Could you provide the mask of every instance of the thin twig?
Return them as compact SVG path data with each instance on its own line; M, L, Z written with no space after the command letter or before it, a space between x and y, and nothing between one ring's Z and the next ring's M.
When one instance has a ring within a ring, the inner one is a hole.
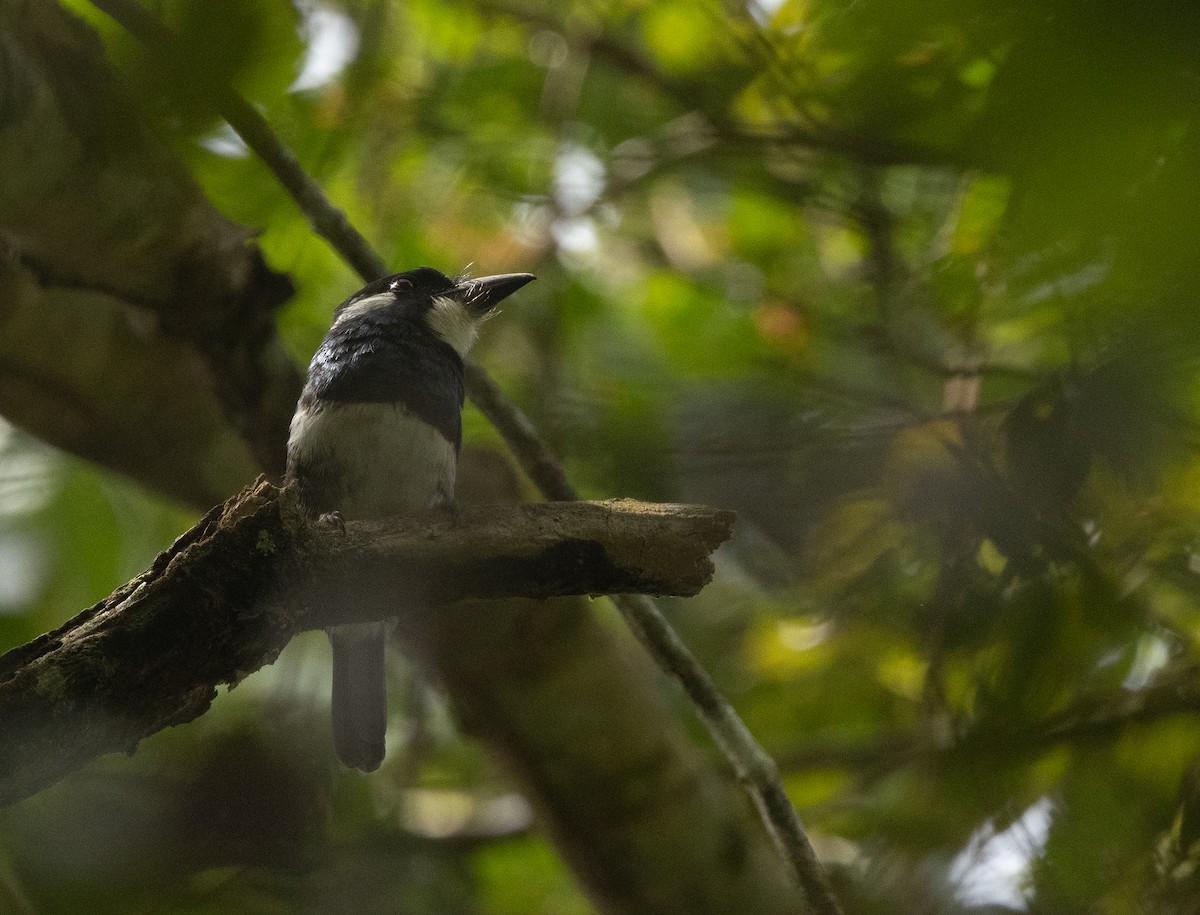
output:
M677 679L696 707L712 737L753 798L815 911L823 915L840 915L841 911L798 817L783 788L776 764L761 747L699 662L648 597L624 594L613 599L624 617L662 669ZM232 90L225 87L214 100L218 109L246 144L265 162L307 217L314 228L368 283L386 274L387 266L341 211L332 204L258 112ZM470 364L466 376L469 395L498 430L526 472L548 500L576 501L581 497L566 476L561 463L528 418L478 364ZM153 50L168 52L177 40L168 28L132 0L91 0Z
M282 143L258 110L228 86L218 86L213 91L212 105L242 139L264 162L284 187L320 237L326 239L357 273L369 282L382 277L388 272L385 263L342 211L331 203L318 183L309 176L290 149ZM91 0L92 4L115 20L159 57L160 61L168 67L178 57L174 52L179 43L178 37L155 15L132 0Z
M703 723L750 795L815 910L822 915L840 915L841 911L795 809L782 786L778 766L758 743L743 721L657 607L654 600L644 595L622 594L611 596L625 620L661 668L677 680L696 707Z
M319 236L326 239L357 273L368 282L382 277L389 272L385 262L339 208L329 201L321 188L305 171L291 150L279 141L259 111L234 92L227 89L222 91L218 102L220 112L234 130L266 164L288 192Z
M466 387L472 401L499 432L527 475L546 499L556 501L577 501L581 497L566 475L561 463L524 412L508 397L482 366L473 361L467 361L465 375Z
M944 163L950 156L935 149L875 137L838 132L825 126L799 124L795 118L777 119L778 123L765 127L746 123L728 115L722 107L705 103L700 83L670 76L636 46L612 37L579 21L569 22L554 14L554 6L501 0L478 0L473 5L491 16L504 16L536 29L551 30L654 90L684 111L700 111L720 135L723 143L751 143L759 150L772 146L785 146L842 156L853 162L878 165ZM791 93L795 100L805 95L797 90ZM754 48L746 48L746 53L754 53Z

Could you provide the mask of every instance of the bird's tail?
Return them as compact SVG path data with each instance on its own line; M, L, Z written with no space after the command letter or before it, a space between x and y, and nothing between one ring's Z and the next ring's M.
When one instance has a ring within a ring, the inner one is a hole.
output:
M384 757L387 713L384 665L384 647L388 625L383 623L341 625L327 630L332 649L333 669L331 716L334 746L337 756L345 765L369 772L378 768Z

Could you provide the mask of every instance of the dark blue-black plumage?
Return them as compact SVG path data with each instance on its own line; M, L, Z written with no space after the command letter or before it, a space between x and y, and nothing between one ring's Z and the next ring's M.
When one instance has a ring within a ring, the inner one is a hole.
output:
M419 319L404 312L380 309L333 327L312 360L302 408L318 403L398 403L443 435L457 450L461 443L461 411L464 400L463 363L458 353Z

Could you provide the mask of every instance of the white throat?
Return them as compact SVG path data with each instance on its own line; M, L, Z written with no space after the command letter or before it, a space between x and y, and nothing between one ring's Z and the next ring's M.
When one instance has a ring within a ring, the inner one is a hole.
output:
M439 337L449 345L461 356L465 356L478 336L478 326L487 315L480 317L476 316L453 297L439 296L433 299L433 303L427 317L427 322Z

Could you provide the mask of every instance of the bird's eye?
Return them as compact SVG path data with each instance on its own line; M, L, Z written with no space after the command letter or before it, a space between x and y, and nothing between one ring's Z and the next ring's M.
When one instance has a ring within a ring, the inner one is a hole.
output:
M395 292L402 291L407 291L412 289L413 285L410 280L402 278L396 278L390 284L390 289Z

